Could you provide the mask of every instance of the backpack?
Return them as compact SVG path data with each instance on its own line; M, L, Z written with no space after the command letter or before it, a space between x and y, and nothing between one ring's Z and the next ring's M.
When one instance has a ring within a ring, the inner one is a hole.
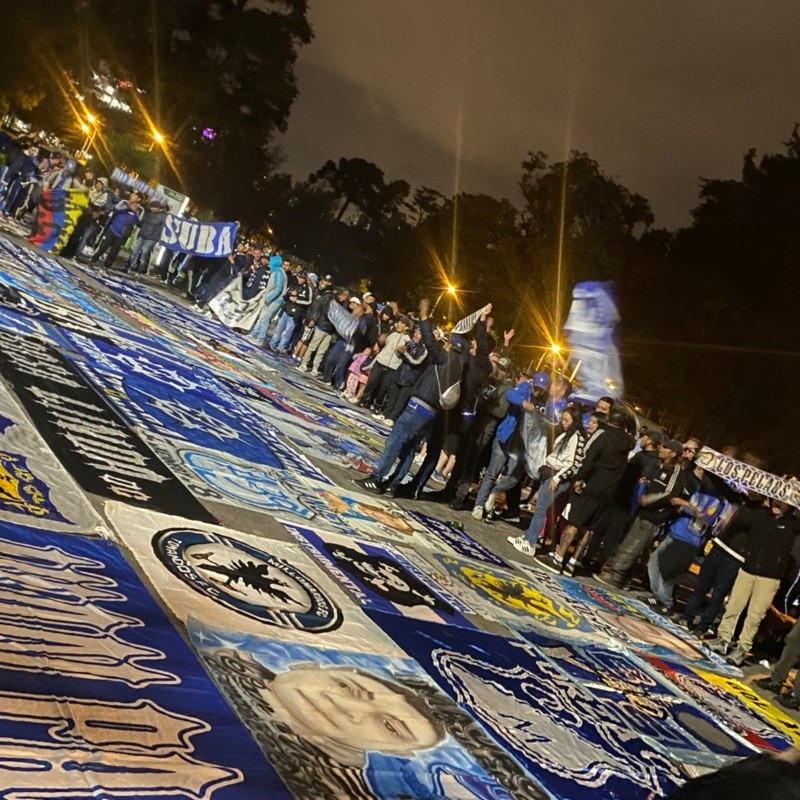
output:
M438 366L434 368L436 376L438 388L438 399L442 410L447 411L456 407L460 399L460 392L461 386L460 375L454 384L448 386L443 390L439 374Z

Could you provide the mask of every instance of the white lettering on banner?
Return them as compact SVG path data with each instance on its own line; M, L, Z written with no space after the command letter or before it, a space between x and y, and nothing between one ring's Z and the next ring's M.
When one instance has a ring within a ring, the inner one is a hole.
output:
M41 343L4 330L0 329L0 341L6 358L13 363L18 370L29 375L55 381L69 387L76 388L80 385L55 356L50 353L45 345Z
M167 216L161 236L160 243L165 246L202 256L222 256L230 254L233 248L233 236L237 226L231 223L205 223L193 220L186 220L171 214Z
M73 697L45 698L37 695L0 692L0 719L9 730L24 724L35 729L28 735L38 735L37 739L10 738L7 734L0 741L0 799L5 800L44 800L58 796L74 798L121 798L190 796L196 800L209 800L218 789L243 782L241 771L198 760L192 756L194 748L190 738L210 731L210 727L201 720L171 712L148 700L120 703Z
M174 244L178 241L178 235L176 227L180 222L180 218L169 214L171 215L167 215L161 237L161 243L168 246Z
M790 478L784 478L767 472L725 455L707 447L702 447L696 458L696 464L742 489L749 490L786 503L796 508L800 508L800 482Z
M130 686L139 687L151 684L179 684L181 679L171 673L150 665L165 658L162 651L128 642L118 634L126 628L142 627L142 621L95 603L120 603L127 599L114 580L97 572L106 568L102 562L73 555L53 546L39 547L0 538L0 640L4 645L0 650L0 667L39 673L43 668L88 679L120 681Z

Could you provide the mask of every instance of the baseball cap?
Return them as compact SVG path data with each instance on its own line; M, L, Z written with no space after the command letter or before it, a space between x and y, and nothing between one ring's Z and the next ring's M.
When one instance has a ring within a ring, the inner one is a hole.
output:
M548 374L544 372L539 371L534 374L531 380L533 386L538 387L544 389L548 389L550 385L550 378Z
M677 455L681 455L683 451L683 443L676 439L668 439L662 443L662 446L673 451Z
M369 291L365 293L364 293L363 297L365 301L367 298L371 298L375 299L375 297L373 293Z
M325 281L331 283L333 283L333 276L330 274L325 274L318 280L323 281Z
M308 275L306 271L301 269L297 273L296 277L301 278L306 278L309 276Z
M512 368L512 363L510 359L506 357L500 357L496 363L499 368L508 371Z
M645 429L641 431L640 436L646 436L656 445L660 445L664 440L664 436L662 432L656 429Z
M351 296L348 300L348 304L355 303L361 304L363 302L362 301L359 297L355 296Z

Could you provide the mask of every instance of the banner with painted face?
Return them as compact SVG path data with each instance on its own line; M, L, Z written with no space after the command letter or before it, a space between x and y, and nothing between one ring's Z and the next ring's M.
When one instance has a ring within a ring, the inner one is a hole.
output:
M296 538L300 545L349 591L366 611L378 610L412 619L422 619L471 628L476 627L457 610L444 590L437 586L405 556L401 550L390 545L359 541L340 535L283 522L284 527Z
M398 800L402 798L468 798L472 800L545 800L546 795L502 749L494 744L473 720L440 692L412 660L387 656L365 648L359 652L348 652L211 629L191 620L188 632L200 657L232 707L247 726L295 797L325 800Z
M88 192L77 189L46 189L41 190L35 225L35 229L29 240L33 244L44 250L58 250L65 245L81 214L88 204L89 200Z
M153 798L192 800L259 800L265 796L287 800L291 796L240 722L235 717L194 656L114 544L107 541L41 531L0 522L0 634L5 645L0 650L0 723L4 732L0 765L0 796L7 798Z
M66 357L46 342L35 337L15 334L0 329L0 372L12 385L20 401L56 457L83 489L106 498L124 498L126 502L176 512L198 519L210 520L214 519L179 482L135 433L125 424L87 383Z
M76 484L54 456L34 427L30 424L21 408L8 390L0 383L0 520L57 530L79 531L85 533L100 532L104 527L100 519Z
M486 729L490 736L525 768L551 797L575 800L594 800L598 797L614 797L639 800L668 795L684 782L686 775L675 762L640 737L633 735L631 729L544 656L523 643L484 633L420 621L413 625L396 625L396 617L387 617L381 624L406 653L421 665L435 683Z
M210 222L201 222L187 219L168 213L161 233L160 244L175 252L186 253L203 257L216 258L227 256L233 251L239 226L237 222L216 223Z
M106 503L106 512L119 540L126 546L152 582L166 606L182 621L191 615L206 624L258 635L271 633L294 642L322 641L327 645L357 651L368 643L387 652L397 652L391 642L320 568L297 545L137 509L118 503Z

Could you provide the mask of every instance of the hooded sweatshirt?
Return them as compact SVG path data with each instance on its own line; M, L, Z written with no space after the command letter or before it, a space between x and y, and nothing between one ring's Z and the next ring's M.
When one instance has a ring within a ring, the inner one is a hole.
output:
M610 500L613 496L616 488L625 471L628 461L628 455L634 443L633 438L621 428L610 425L604 429L600 429L594 433L587 443L584 452L584 458L576 474L576 480L585 482L584 494L601 500Z

